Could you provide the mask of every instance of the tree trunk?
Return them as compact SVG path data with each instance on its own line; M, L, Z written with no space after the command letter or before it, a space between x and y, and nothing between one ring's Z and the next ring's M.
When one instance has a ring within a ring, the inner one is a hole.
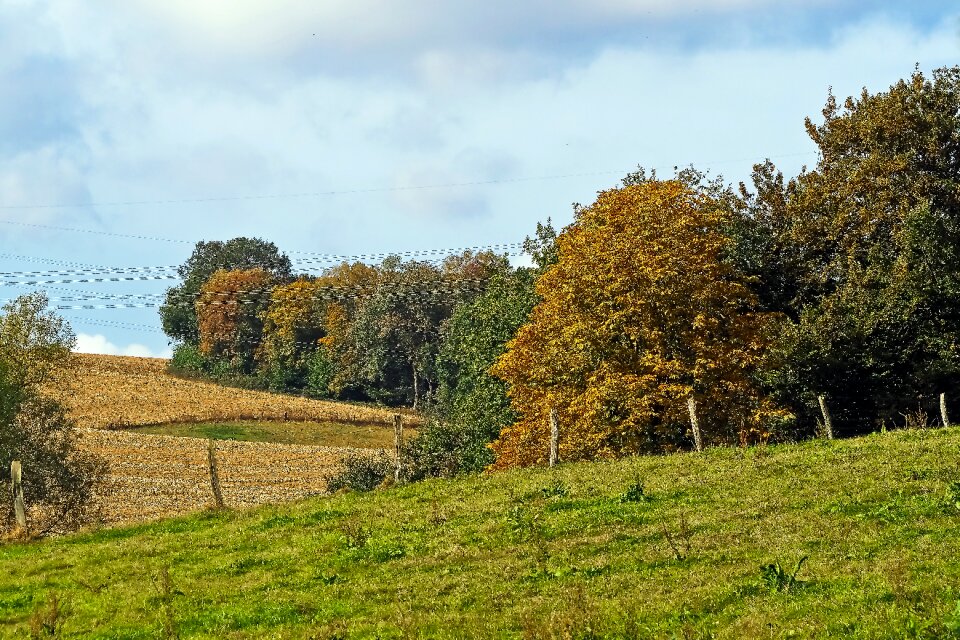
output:
M824 396L819 394L818 399L819 404L823 417L825 430L828 439L834 439L832 420Z
M13 461L11 464L11 476L14 505L15 518L17 523L22 529L26 530L26 515L22 482L21 461Z
M419 390L417 369L415 364L411 363L412 378L413 390L414 397L413 398L413 408L415 411L418 407L419 401Z
M688 410L690 418L691 426L694 438L695 447L698 452L703 450L702 436L696 411L696 405L695 400L692 394L690 394L687 399Z
M556 409L551 407L549 415L550 428L551 432L549 455L549 467L553 467L558 461L559 428Z
M395 443L395 482L399 482L401 474L402 464L403 440L403 429L402 416L399 414L394 414Z
M945 393L940 393L940 408L942 420L944 427L950 427L951 425L948 414L947 409L946 398Z

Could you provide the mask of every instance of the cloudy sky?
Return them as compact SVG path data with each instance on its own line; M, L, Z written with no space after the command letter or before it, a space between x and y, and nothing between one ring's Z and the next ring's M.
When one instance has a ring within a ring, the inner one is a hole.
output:
M960 8L948 1L886 2L870 0L594 0L443 2L431 0L0 0L0 266L3 301L38 287L19 282L84 279L90 275L35 273L105 267L155 267L181 264L197 241L254 235L274 242L304 269L322 267L315 254L356 255L516 243L548 217L563 226L572 218L571 202L587 203L639 164L669 173L675 165L692 164L735 182L748 176L751 164L770 157L790 176L817 159L803 128L804 116L818 117L830 87L839 96L884 89L919 66L923 71L960 62ZM148 355L168 352L155 309L63 310L85 351ZM56 307L150 300L173 280L127 282L54 282L43 285Z

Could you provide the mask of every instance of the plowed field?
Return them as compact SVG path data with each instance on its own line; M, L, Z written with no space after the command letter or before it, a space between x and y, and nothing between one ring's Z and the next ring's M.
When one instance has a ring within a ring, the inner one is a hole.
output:
M202 439L141 434L124 431L83 430L82 446L103 456L109 462L109 475L98 493L97 505L103 522L108 525L148 520L191 512L211 506L214 502L209 470L207 441ZM216 459L223 497L227 507L241 507L292 500L324 492L326 488L324 477L335 469L344 454L353 451L371 452L375 450L225 441L216 441Z
M391 424L393 410L227 387L207 382L181 379L166 373L167 360L158 359L81 354L75 354L75 373L68 385L53 392L58 395L80 427L107 429L156 424L242 420L334 421L367 424L372 423ZM414 424L416 419L409 415L404 421Z
M60 398L81 429L81 446L102 456L109 465L108 477L98 491L97 504L103 524L130 523L186 513L210 506L214 501L209 471L207 439L150 435L124 429L136 426L243 420L277 420L345 423L364 425L391 425L395 411L391 410L231 388L205 382L182 379L166 374L166 360L126 357L76 354L71 379L50 392ZM229 508L293 500L326 491L325 477L335 470L344 455L358 450L373 454L377 449L228 441L216 441L216 457L224 501ZM418 418L406 414L403 422L416 426Z

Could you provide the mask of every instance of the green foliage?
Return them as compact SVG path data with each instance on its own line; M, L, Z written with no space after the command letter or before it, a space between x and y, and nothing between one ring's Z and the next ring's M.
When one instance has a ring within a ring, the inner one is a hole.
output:
M488 445L494 440L501 430L516 420L507 396L505 383L489 373L490 368L505 350L506 344L526 320L536 300L533 288L534 272L524 269L512 272L505 269L493 277L485 291L474 300L458 306L447 324L436 365L439 381L434 405L428 418L428 423L411 444L412 474L417 477L429 475L449 476L466 472L478 472L493 462L493 454Z
M802 566L808 558L808 556L802 556L795 565L793 572L789 573L783 569L779 561L762 565L760 569L760 574L762 582L772 591L777 592L790 592L798 583L797 576Z
M91 515L88 510L94 487L104 471L103 463L95 456L78 448L76 428L59 404L44 394L44 386L50 384L66 384L70 349L74 343L73 332L61 318L46 310L47 300L42 293L23 296L4 306L0 318L0 469L9 470L13 459L22 462L24 499L28 512L28 528L35 533L69 530L87 521ZM0 531L13 527L12 502L7 502Z
M177 269L183 283L167 290L165 304L159 309L163 330L173 341L198 345L200 338L196 312L194 304L203 286L212 275L219 270L241 270L257 268L263 269L279 281L287 280L291 274L291 263L288 257L280 252L274 244L257 238L238 237L227 241L202 241L197 243L189 259Z
M960 384L960 191L960 166L955 161L960 149L960 67L937 69L929 78L919 71L883 92L848 98L841 106L831 94L823 110L823 124L806 123L808 134L819 147L820 159L814 169L786 182L770 163L754 168L755 195L743 188L743 208L732 232L737 242L730 258L753 277L760 299L770 310L783 312L792 320L771 356L772 372L768 380L783 402L790 402L810 434L817 416L815 395L830 392L836 433L859 434L899 420L901 413L920 398L925 410L934 411L936 395Z
M623 494L619 498L619 502L623 503L647 502L650 498L646 495L643 480L639 478L631 484Z
M173 354L169 365L171 370L176 373L182 374L193 375L200 374L209 370L209 363L196 345L188 343L182 343L175 346L173 350Z
M383 483L393 472L393 463L384 453L371 454L363 453L352 453L345 456L341 462L341 469L326 479L328 492L334 493L344 489L359 491L371 491Z
M331 386L333 382L336 371L335 364L332 359L329 348L321 346L309 356L308 364L307 385L307 389L314 395L320 397L329 397L332 395Z

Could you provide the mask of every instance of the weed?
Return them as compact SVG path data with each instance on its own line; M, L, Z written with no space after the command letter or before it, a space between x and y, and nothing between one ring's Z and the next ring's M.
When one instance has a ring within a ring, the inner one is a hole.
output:
M50 638L59 638L70 609L64 605L56 594L51 593L44 604L37 606L30 617L29 622L31 639Z
M517 505L512 508L507 516L507 522L512 540L516 543L529 543L533 545L534 556L537 564L536 574L545 574L550 557L550 552L545 530L541 522L542 515L539 511L535 513L521 505Z
M568 487L561 480L557 479L548 487L542 488L540 491L540 495L545 498L558 497L567 497L569 493Z
M918 407L915 411L900 414L904 419L904 429L926 429L932 426L929 416L922 408Z
M650 498L645 493L644 481L638 477L635 482L630 485L624 493L620 495L619 502L624 503L647 502Z
M960 510L960 481L954 481L949 484L948 489L948 504L956 509Z
M167 640L175 640L179 638L175 617L173 602L174 596L182 593L174 590L170 573L169 566L164 565L161 569L158 575L153 577L153 583L159 597L161 626L163 637Z
M944 622L944 626L954 637L960 637L960 600L956 600L955 607L952 612L948 614Z
M436 529L440 529L446 524L448 517L444 510L441 507L439 502L435 499L431 501L431 513L428 519L429 524L433 526Z
M796 564L792 573L785 571L779 561L761 566L760 571L761 578L764 584L773 592L788 592L799 583L796 578L802 566L808 558L808 556L802 556Z
M661 531L665 539L673 553L674 558L678 561L682 561L689 556L691 549L692 532L687 521L685 513L681 511L678 530L676 534L671 533L667 528L665 521L661 518Z
M372 534L371 530L363 525L358 519L349 519L341 524L340 530L343 535L342 539L348 549L360 549L366 546Z

